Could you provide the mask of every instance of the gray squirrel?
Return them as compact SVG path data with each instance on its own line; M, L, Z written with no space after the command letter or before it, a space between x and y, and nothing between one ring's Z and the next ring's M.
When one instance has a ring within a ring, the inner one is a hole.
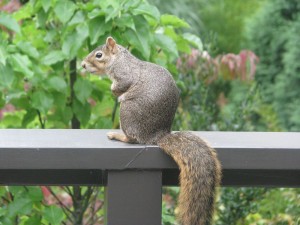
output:
M151 144L158 145L161 149L172 157L178 165L180 170L180 191L178 203L178 221L183 225L207 225L211 224L214 211L214 206L216 191L216 187L220 185L221 175L221 167L215 151L205 141L189 132L181 132L171 133L171 127L179 101L179 91L174 80L169 71L158 65L140 60L134 56L125 48L117 44L113 37L108 37L105 44L92 51L82 62L82 67L91 73L101 75L107 74L112 81L111 90L114 95L117 96L120 103L120 122L123 133L111 132L107 134L107 138L129 143Z

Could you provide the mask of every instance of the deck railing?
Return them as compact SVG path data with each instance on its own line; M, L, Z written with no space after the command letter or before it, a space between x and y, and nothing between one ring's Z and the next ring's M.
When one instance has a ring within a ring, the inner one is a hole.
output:
M5 129L0 131L0 185L90 185L105 186L106 225L161 225L161 186L166 185L178 185L178 168L172 159L161 151L157 146L135 145L107 140L106 135L107 130L54 130ZM223 173L222 186L258 186L281 187L300 187L300 133L248 132L196 132L194 133L207 140L217 151L223 167Z

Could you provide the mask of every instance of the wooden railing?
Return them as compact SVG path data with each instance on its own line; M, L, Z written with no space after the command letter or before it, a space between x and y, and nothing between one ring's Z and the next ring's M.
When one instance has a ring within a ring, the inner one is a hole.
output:
M0 131L0 185L90 185L105 186L106 225L161 225L161 186L166 185L178 185L178 168L172 159L161 151L157 146L133 145L109 140L105 137L107 130L48 130L8 129ZM273 133L251 132L196 132L194 133L207 140L217 151L223 167L222 186L261 186L284 187L300 187L300 133Z

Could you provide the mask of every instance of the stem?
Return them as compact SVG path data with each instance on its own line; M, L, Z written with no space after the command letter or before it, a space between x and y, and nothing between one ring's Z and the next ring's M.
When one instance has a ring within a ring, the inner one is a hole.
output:
M70 71L70 80L71 100L71 106L73 105L75 97L74 86L74 84L77 78L76 65L76 58L75 58L71 60L69 65ZM80 123L75 114L74 113L71 122L71 128L74 129L80 129Z
M38 109L37 112L40 124L42 129L45 129L45 120L42 119L42 116L40 111Z
M75 215L74 220L74 225L82 225L83 216L82 209L82 202L81 187L79 186L73 186L73 195L72 195L74 211Z
M115 118L118 106L118 100L116 97L115 102L112 114L112 122L114 123Z

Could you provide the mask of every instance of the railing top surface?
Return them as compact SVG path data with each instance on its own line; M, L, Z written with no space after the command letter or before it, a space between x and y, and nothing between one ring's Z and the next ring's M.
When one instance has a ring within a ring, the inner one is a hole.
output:
M124 149L132 149L146 147L143 145L136 145L113 141L107 139L106 134L109 130L83 129L80 130L62 129L0 129L0 149L15 148L62 148L74 148L72 149L80 148L115 149L119 148ZM199 131L194 133L207 141L215 148L220 149L226 148L239 149L266 149L300 149L300 132L211 132ZM146 146L150 148L155 146Z
M101 169L105 170L110 169L172 169L177 168L176 164L156 146L151 146L121 143L121 142L108 140L106 136L107 130L57 130L53 129L43 130L15 129L8 129L4 130L0 130L0 169ZM224 169L271 169L300 170L300 133L273 133L251 132L194 132L198 135L208 141L217 151Z

